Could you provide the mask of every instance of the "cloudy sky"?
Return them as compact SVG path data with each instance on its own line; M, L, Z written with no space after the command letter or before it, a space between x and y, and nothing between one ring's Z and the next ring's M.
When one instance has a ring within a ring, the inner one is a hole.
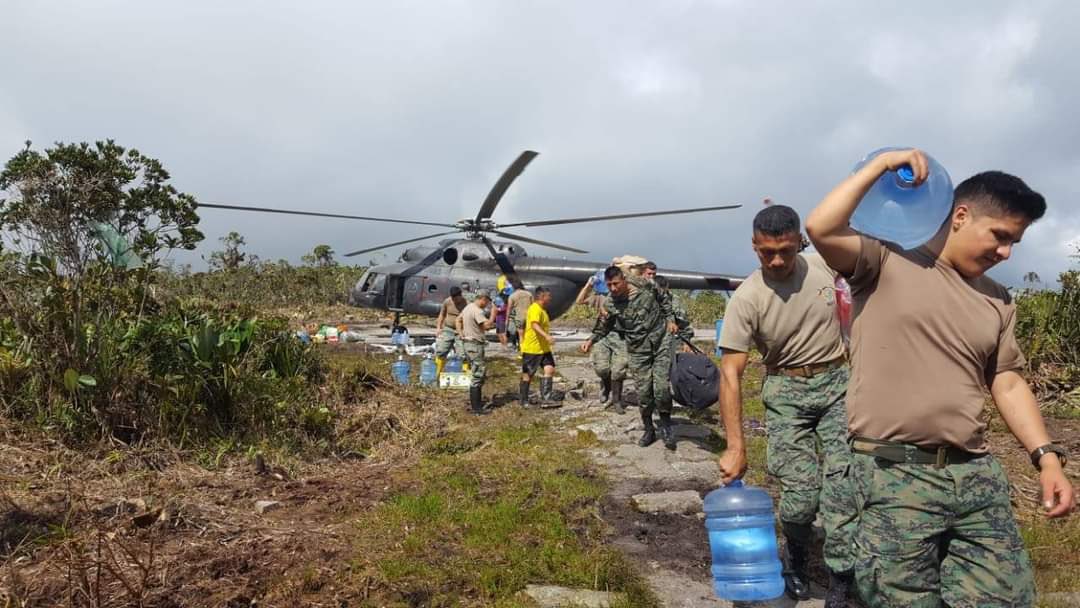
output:
M108 138L162 160L178 188L206 201L442 221L473 215L499 173L525 148L542 153L515 184L495 215L498 222L734 203L746 205L740 210L693 216L529 229L522 233L591 250L587 260L639 252L667 266L743 274L755 268L749 241L750 221L766 195L806 213L868 151L886 145L919 146L938 159L958 182L978 170L996 168L1019 174L1049 199L1049 214L1029 231L1014 257L991 274L1012 285L1031 269L1049 281L1069 265L1069 243L1080 237L1080 123L1073 114L1080 105L1079 36L1080 4L1070 2L893 3L666 0L662 2L576 1L214 2L33 2L12 0L0 22L0 157L9 158L30 138L36 145ZM198 263L230 229L241 232L257 256L296 261L320 242L342 252L424 234L426 228L203 210L201 251L179 259ZM530 245L533 256L563 254Z

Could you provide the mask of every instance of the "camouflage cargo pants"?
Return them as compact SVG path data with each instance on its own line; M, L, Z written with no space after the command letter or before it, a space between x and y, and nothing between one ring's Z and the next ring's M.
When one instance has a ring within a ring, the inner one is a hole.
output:
M437 337L435 347L435 356L445 358L452 349L458 356L463 356L464 352L461 339L453 328L444 327Z
M471 383L471 387L480 387L483 385L486 373L485 343L471 340L463 340L464 354L466 359L469 363L472 376Z
M895 463L862 454L853 454L850 471L858 508L856 583L860 597L870 608L900 606L907 608L939 607L943 602L952 608L1027 607L1034 606L1035 592L1031 565L1018 530L1009 499L1009 484L1001 465L990 455L937 469L932 465Z
M643 411L671 412L673 408L670 384L671 352L664 343L656 352L648 353L631 352L628 357L628 366L638 394L639 404Z
M590 357L596 374L602 378L607 378L613 381L620 381L626 378L629 361L626 344L622 338L612 333L593 346Z
M810 541L811 525L820 509L825 536L823 553L827 566L838 573L851 570L855 562L854 539L856 527L856 508L853 489L847 476L851 455L847 440L847 422L845 398L849 377L848 367L840 367L809 378L769 375L764 381L762 399L766 409L767 443L767 467L769 474L779 479L781 486L779 517L786 533L805 543Z

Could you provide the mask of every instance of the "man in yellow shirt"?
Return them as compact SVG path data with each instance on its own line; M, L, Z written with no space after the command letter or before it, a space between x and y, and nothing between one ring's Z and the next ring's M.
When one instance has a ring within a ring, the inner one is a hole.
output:
M550 320L547 308L551 301L551 291L541 286L536 289L534 302L528 307L521 344L522 360L522 375L519 387L519 397L523 408L529 407L529 390L531 379L542 368L543 372L540 395L542 403L547 404L553 402L552 389L555 363L552 351L554 340L550 333Z

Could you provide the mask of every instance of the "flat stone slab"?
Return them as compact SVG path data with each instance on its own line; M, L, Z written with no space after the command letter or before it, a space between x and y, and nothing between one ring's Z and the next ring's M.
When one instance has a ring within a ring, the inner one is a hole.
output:
M588 590L577 590L558 586L536 585L527 585L524 594L530 598L543 608L609 608L615 603L623 600L622 594Z
M707 439L712 435L712 431L708 428L700 425L688 424L674 424L673 429L678 438L685 438L702 440Z
M707 483L718 484L720 477L720 471L717 461L692 462L694 461L676 461L671 465L678 475L685 479Z
M824 596L823 590L814 585L811 589L813 597L808 601L798 602L785 596L770 601L742 602L733 602L717 598L710 583L697 581L678 573L662 569L656 569L647 575L647 581L666 608L824 608L824 602L820 597Z
M647 513L688 514L699 512L703 509L703 500L697 491L691 490L676 491L636 494L631 499L638 512Z

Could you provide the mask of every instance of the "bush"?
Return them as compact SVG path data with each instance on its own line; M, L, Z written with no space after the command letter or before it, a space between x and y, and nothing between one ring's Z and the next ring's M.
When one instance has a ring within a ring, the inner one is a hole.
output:
M1017 308L1016 334L1021 347L1028 360L1028 375L1036 392L1044 402L1052 403L1070 398L1074 400L1073 406L1080 406L1080 399L1070 395L1080 387L1080 270L1063 272L1059 277L1060 291L1038 290L1024 290L1016 298Z

